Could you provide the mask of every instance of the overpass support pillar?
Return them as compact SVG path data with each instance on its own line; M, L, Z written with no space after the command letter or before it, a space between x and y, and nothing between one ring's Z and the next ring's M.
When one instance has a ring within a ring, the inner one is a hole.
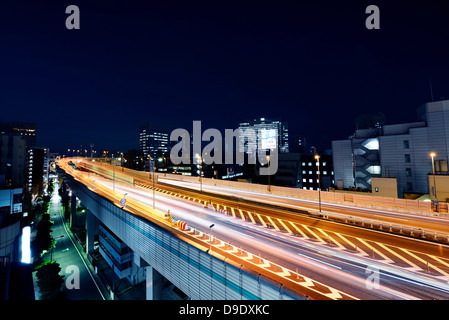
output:
M88 255L94 252L94 238L97 233L98 235L99 224L98 219L90 210L86 210L86 252Z
M77 199L74 193L72 191L71 200L70 217L70 226L71 228L75 226L75 222L77 217Z
M161 300L162 298L162 275L151 266L147 266L146 268L145 266L146 282L146 300Z

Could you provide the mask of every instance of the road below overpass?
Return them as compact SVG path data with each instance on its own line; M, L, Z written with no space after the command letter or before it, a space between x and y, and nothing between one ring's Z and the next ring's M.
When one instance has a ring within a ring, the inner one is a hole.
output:
M205 208L199 198L205 195L194 190L187 191L183 188L176 187L176 194L160 182L155 191L155 207L165 212L170 211L173 217L187 222L201 232L208 233L210 224L215 224L212 233L216 238L246 250L266 261L270 261L342 291L361 299L447 299L449 295L448 280L449 276L448 246L441 244L395 235L317 219L300 214L289 213L286 217L282 211L258 205L236 206L221 210ZM96 176L95 181L109 188L113 188L131 198L151 206L153 202L152 182L140 183L136 186Z

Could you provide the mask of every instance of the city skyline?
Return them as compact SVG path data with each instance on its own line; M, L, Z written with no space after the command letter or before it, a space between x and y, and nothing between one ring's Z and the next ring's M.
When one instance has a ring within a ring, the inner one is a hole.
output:
M0 1L0 105L3 114L0 120L0 300L14 301L63 300L170 300L167 306L158 302L141 305L151 312L164 311L166 317L240 315L270 315L276 318L301 312L302 303L277 304L276 300L449 300L449 77L449 6L439 2L380 0L375 2L318 0L308 3L288 0L254 1L102 1L49 2L26 1ZM103 318L115 308L97 308ZM13 303L11 311L21 311Z
M354 120L357 115L384 112L388 124L416 121L415 109L432 100L430 82L434 99L449 95L446 74L449 67L445 60L449 49L444 40L449 31L444 19L448 11L438 4L406 4L380 2L380 30L368 30L365 26L367 3L331 3L323 1L313 4L295 4L288 2L264 3L214 4L199 2L184 4L176 2L166 5L151 3L128 6L116 4L99 5L80 1L81 26L80 30L67 30L64 23L67 16L64 5L32 4L21 6L10 3L2 4L5 50L1 53L4 63L0 100L4 112L3 121L37 122L37 144L60 152L94 143L97 149L117 149L125 151L138 148L139 127L142 122L151 121L174 128L189 128L193 120L201 120L208 128L237 128L238 123L255 117L280 118L288 122L291 136L302 134L310 144L322 149L329 148L332 140L344 139L355 130Z

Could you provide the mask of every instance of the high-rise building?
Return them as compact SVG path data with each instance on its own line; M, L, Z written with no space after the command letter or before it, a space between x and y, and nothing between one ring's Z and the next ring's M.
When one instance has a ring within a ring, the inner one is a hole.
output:
M14 133L0 133L0 185L9 186L23 186L25 182L26 154L26 141L20 134Z
M169 139L170 133L167 129L150 122L146 122L140 126L139 143L140 149L146 159L149 154L152 158L156 157L157 152L164 154L169 152Z
M268 149L275 144L278 148L279 153L289 153L289 142L288 123L278 118L276 119L259 118L246 122L239 123L239 133L240 137L239 142L239 152L246 152L244 153L257 152L258 148ZM252 129L251 134L245 134L246 129ZM276 139L273 144L272 139Z
M332 141L334 169L336 184L345 188L354 187L360 187L366 189L371 189L371 177L378 177L397 178L398 196L402 197L404 193L419 193L424 194L429 193L428 175L432 173L432 160L429 153L435 153L435 166L437 174L448 174L449 144L449 100L426 103L418 109L418 122L390 125L385 125L379 128L356 130L355 135L346 140Z
M27 173L26 180L27 192L35 194L40 193L44 189L44 185L48 182L49 170L49 148L30 148L27 152Z
M23 137L25 141L28 148L36 146L36 123L14 122L0 122L0 133L13 134L17 134Z

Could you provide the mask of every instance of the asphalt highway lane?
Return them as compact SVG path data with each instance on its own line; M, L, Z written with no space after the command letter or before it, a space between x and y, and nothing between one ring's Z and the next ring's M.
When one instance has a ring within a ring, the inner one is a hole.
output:
M436 232L449 233L449 218L444 218L408 213L390 211L386 210L362 208L358 207L339 204L326 203L322 202L322 211L363 218L368 219L378 220L395 224L401 224L424 229L435 230ZM310 209L317 210L319 206L317 201L286 197L273 194L263 194L255 192L217 186L212 186L203 184L203 191L241 198L244 199L282 206L288 208L310 210ZM183 182L170 179L164 179L162 178L158 180L163 183L178 186L199 191L199 187L196 183Z

